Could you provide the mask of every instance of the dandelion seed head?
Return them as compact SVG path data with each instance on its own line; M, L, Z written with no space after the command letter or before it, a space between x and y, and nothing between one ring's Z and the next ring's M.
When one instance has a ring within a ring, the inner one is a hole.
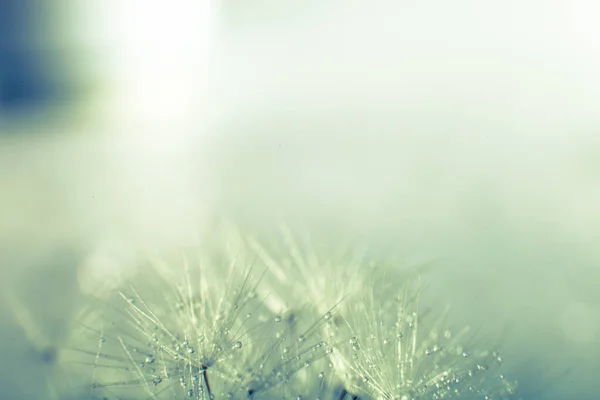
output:
M397 276L381 268L381 263L369 265L362 256L351 260L348 270L335 256L325 257L311 247L314 241L305 237L297 238L284 230L282 236L287 256L265 250L271 247L251 245L245 240L229 240L224 247L174 259L154 257L142 277L120 289L115 301L102 299L96 313L81 321L87 338L74 346L80 365L90 366L90 398L146 398L150 399L189 398L197 400L295 398L334 400L376 399L395 400L509 398L517 387L498 369L503 359L497 349L480 351L467 336L469 329L453 330L442 317L428 315L419 308L421 284L409 276Z

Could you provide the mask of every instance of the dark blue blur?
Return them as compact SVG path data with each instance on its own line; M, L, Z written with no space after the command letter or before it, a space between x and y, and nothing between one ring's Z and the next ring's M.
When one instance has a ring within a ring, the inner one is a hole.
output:
M49 21L45 14L40 0L0 0L0 118L5 119L20 117L34 117L45 113L49 107L53 108L64 101L69 94L68 85L68 76L62 76L59 70L54 66L63 64L64 49L60 49L60 40L46 40L56 33L52 29L53 21Z

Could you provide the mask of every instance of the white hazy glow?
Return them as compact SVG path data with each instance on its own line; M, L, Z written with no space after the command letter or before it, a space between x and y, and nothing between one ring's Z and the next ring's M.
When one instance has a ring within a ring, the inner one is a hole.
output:
M126 116L143 118L153 121L161 121L182 117L190 117L206 89L210 48L214 18L210 0L181 0L170 2L151 2L139 0L119 1L115 6L116 23L109 28L119 30L118 36L120 49L116 84L118 105Z
M102 133L90 142L88 160L106 179L102 182L83 183L92 194L104 186L113 199L92 200L90 214L111 215L114 221L104 216L101 220L111 226L103 228L111 235L113 231L134 230L134 236L153 242L156 236L182 238L176 232L188 223L197 210L203 207L203 199L200 193L202 174L199 167L204 138L209 130L207 97L215 16L213 0L178 0L167 2L132 0L90 0L76 3L74 35L95 78L98 89L93 98L91 129Z

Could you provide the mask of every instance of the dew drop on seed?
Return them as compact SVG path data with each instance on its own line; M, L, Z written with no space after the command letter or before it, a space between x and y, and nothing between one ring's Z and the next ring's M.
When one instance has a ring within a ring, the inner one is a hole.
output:
M241 349L242 347L242 342L240 341L238 341L234 343L232 347L234 349Z

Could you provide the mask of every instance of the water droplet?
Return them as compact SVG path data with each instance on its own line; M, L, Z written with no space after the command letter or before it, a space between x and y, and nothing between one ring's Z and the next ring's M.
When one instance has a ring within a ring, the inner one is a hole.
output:
M147 355L145 359L145 363L151 364L152 363L156 360L155 359L153 355L149 354L150 355Z
M323 379L325 376L324 372L320 372L318 376L320 379Z
M276 316L274 319L275 322L280 322L282 321L282 317L280 316Z
M328 320L332 318L332 314L331 312L327 312L324 316L325 319Z
M242 342L240 341L238 341L234 343L232 347L234 349L238 349L242 348Z

